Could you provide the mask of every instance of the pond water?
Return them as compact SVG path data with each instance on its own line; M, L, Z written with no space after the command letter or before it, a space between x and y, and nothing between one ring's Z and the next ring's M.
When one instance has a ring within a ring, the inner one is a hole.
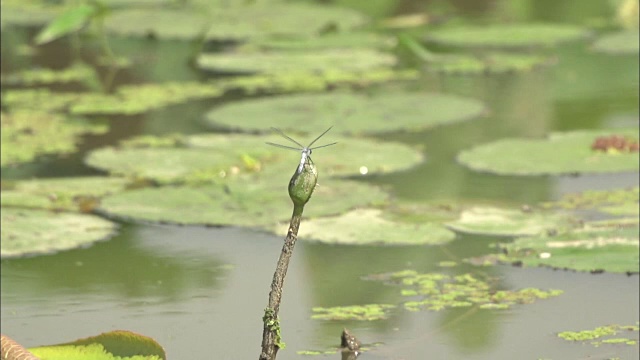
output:
M377 247L373 246L342 246L298 241L287 276L280 315L286 349L278 352L278 359L297 359L301 350L326 350L338 345L342 328L347 328L372 349L359 356L365 359L638 359L639 346L594 346L565 342L556 336L559 331L591 329L608 324L633 325L640 320L638 275L593 274L543 268L522 268L505 265L478 267L462 262L466 258L492 253L491 244L509 239L458 234L453 242L440 246ZM263 311L267 304L270 282L284 238L249 229L121 223L117 237L88 247L46 256L1 260L1 331L27 347L65 342L117 329L127 329L152 337L164 346L170 359L256 359L260 350ZM361 179L388 188L398 201L478 202L510 205L535 204L578 191L638 186L638 173L572 176L500 176L470 171L453 160L460 150L508 136L537 137L552 131L632 126L638 122L638 56L614 56L592 53L579 44L557 48L557 65L523 73L471 76L426 74L416 86L422 89L468 96L484 101L490 110L483 118L422 132L390 134L384 138L424 147L426 162L407 171ZM502 310L457 309L415 312L395 309L385 321L322 321L310 319L312 307L378 303L396 304L403 301L397 288L379 282L362 280L367 275L408 269L457 275L469 272L499 278L499 289L535 288L564 290L560 296ZM236 95L214 100L201 100L164 108L138 116L110 119L111 130L105 135L85 137L79 153L60 159L49 159L2 171L2 180L98 174L81 163L86 152L140 134L198 133L208 131L202 123L203 114L217 104L237 100ZM115 52L132 53L147 62L117 75L116 83L201 79L205 76L185 65L189 46L177 41L148 42L114 37L111 41ZM12 63L3 43L3 72L8 73L32 66L62 66L70 62L68 42L58 42L47 46L27 65ZM571 15L559 20L549 11L531 15L527 20L573 21ZM11 35L13 39L34 36L33 29ZM313 198L304 211L312 217L314 203L323 199ZM456 267L439 267L441 261L456 261ZM316 161L322 183L322 162Z

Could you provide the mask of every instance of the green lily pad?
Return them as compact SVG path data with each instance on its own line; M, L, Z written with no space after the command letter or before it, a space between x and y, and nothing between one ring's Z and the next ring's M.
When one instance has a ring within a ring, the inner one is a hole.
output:
M161 345L151 338L129 331L121 330L117 330L95 336L77 340L72 342L54 345L43 346L28 349L34 354L43 359L82 359L105 360L166 360L166 354Z
M88 133L96 134L103 133L108 130L107 126L90 124L77 119L67 119L59 115L41 112L25 111L18 111L10 113L1 113L1 123L2 127L0 149L1 147L0 166L5 166L34 161L37 156L45 154L58 154L75 152L80 135Z
M1 228L0 257L5 258L39 254L45 254L85 246L97 241L106 239L115 234L116 224L92 215L65 213L57 213L41 210L2 208L1 215Z
M259 174L264 171L263 178L272 179L283 172L292 174L299 161L300 154L266 145L266 141L280 143L285 140L276 135L260 136L233 134L208 134L191 136L185 139L185 145L172 147L126 147L120 148L108 147L92 151L85 160L87 165L108 171L113 174L154 180L159 183L192 182L215 182L239 174ZM381 143L369 140L332 137L331 142L338 140L339 144L318 154L316 159L321 159L322 174L336 176L382 173L406 169L418 163L423 158L420 153L404 145L389 142ZM301 137L300 142L308 142L310 137Z
M604 35L600 37L593 43L592 48L594 51L614 54L638 54L640 50L640 36L637 28L629 30L623 31L611 34Z
M8 91L2 102L12 109L18 108L22 109L37 108L43 111L54 111L58 112L67 110L74 115L119 114L137 114L167 106L197 99L220 97L223 93L222 89L210 83L186 82L169 82L156 84L126 85L119 87L116 94L89 93L55 92L45 89L29 89Z
M78 178L59 178L26 180L14 182L3 182L0 196L2 207L20 207L48 209L89 212L99 201L100 197L124 190L127 184L126 179L99 177L82 177Z
M338 30L355 28L365 23L366 19L360 14L352 10L336 7L289 3L285 4L272 3L266 4L243 4L229 6L219 5L212 6L208 9L185 8L181 9L164 9L156 8L130 9L114 11L104 22L108 31L121 35L146 37L151 35L163 39L194 39L199 36L204 36L208 40L245 40L252 37L274 35L316 35L330 27Z
M170 187L148 188L124 192L107 197L102 200L99 211L114 217L141 221L186 224L230 226L266 227L281 221L290 220L292 205L287 192L288 177L279 183L241 182L199 187ZM387 194L374 186L352 181L322 180L314 192L311 202L306 207L305 215L318 216L337 214L352 208L386 200Z
M369 304L365 305L342 306L334 307L314 307L312 310L314 314L310 317L313 319L322 320L350 320L369 321L386 319L390 310L395 308L395 305L381 304Z
M333 70L329 73L300 72L292 73L282 73L282 72L249 76L239 76L228 79L222 79L216 82L220 86L228 90L239 89L251 94L261 91L270 93L287 92L318 91L322 91L332 88L341 87L349 85L356 85L362 87L393 81L412 80L418 79L420 75L417 70L409 69L405 69L399 70L386 68L368 70L363 72L343 71L339 71Z
M607 136L613 133L638 139L638 129L628 129L577 131L551 134L545 139L504 139L478 146L469 150L463 151L457 157L458 161L474 170L490 172L505 175L530 175L553 174L590 173L636 171L640 168L638 152L603 152L591 149L594 140L601 136Z
M66 8L63 6L53 5L47 2L35 1L3 0L0 4L0 23L3 28L10 25L23 26L39 26L44 25L53 19Z
M524 72L531 71L539 67L553 63L552 59L547 56L530 54L518 54L498 53L494 52L485 54L473 56L465 55L446 55L438 56L436 61L430 61L428 64L428 70L450 74L492 74L516 72Z
M528 304L540 299L545 299L563 294L561 290L550 290L546 291L533 288L526 288L518 290L499 290L492 288L489 282L484 281L469 273L453 276L440 273L419 273L413 270L405 270L392 273L370 275L365 279L383 281L401 287L401 295L409 297L420 297L420 300L405 301L404 308L410 311L418 311L423 310L438 311L451 308L476 306L482 309L506 309L517 304Z
M289 50L306 50L304 51L323 49L350 48L390 48L396 45L395 39L391 37L369 32L356 32L336 32L320 35L322 36L292 37L281 37L257 38L249 42L246 46L266 49Z
M358 209L336 217L320 218L305 221L298 234L298 239L327 243L349 245L420 245L424 244L437 245L449 242L455 238L455 234L437 223L424 223L420 224L406 223L384 219L381 210L375 209ZM286 233L286 226L279 226L277 233Z
M3 84L15 85L13 84L34 85L60 83L68 83L72 82L89 83L97 82L97 78L94 69L84 64L78 63L62 70L42 69L30 69L19 72L0 76L0 82Z
M466 210L461 213L460 218L456 221L446 223L446 226L453 230L464 233L500 236L526 236L543 234L549 232L555 232L572 227L569 217L553 213L533 211L527 211L511 209L503 209L491 207L475 207Z
M640 269L638 252L640 240L638 235L639 229L637 225L629 227L607 228L599 228L587 227L556 236L543 236L520 238L509 244L500 245L506 252L500 259L507 262L523 264L529 266L549 266L555 268L560 268L594 272L605 271L619 273L638 273Z
M454 47L503 48L524 48L548 46L554 46L565 42L574 41L585 38L590 34L586 28L563 24L497 24L495 25L473 26L463 26L439 29L431 32L426 37L427 41Z
M391 54L372 49L352 48L354 49L336 49L312 50L301 52L281 51L259 52L213 53L209 54L205 53L198 56L197 65L203 69L218 72L243 73L307 73L311 72L324 73L330 73L334 71L347 72L362 72L395 66L397 61L395 56Z
M635 187L627 189L603 190L598 191L591 190L580 193L567 194L557 201L541 204L545 208L553 208L577 210L592 209L615 215L639 215L640 188Z
M572 331L564 331L557 334L558 337L567 341L578 342L588 342L592 345L597 347L606 344L617 344L630 345L634 346L638 344L638 337L639 327L636 325L617 325L600 326L592 330ZM621 337L614 337L620 334L626 336L632 336L635 338Z
M477 100L442 94L415 92L386 92L371 96L347 92L336 92L325 94L302 94L241 101L218 107L206 114L206 121L215 126L222 125L231 128L249 131L264 131L271 125L288 132L300 131L303 123L305 132L320 133L332 124L340 123L333 131L344 133L361 133L372 134L403 130L423 130L440 125L466 120L479 116L485 109L483 104ZM269 115L268 123L265 125L265 114ZM382 151L375 154L381 155Z

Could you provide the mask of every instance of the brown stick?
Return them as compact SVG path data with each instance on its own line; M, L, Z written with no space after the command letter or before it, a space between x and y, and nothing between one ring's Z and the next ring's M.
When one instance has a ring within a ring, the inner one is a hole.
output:
M295 205L287 235L277 264L271 286L271 290L269 294L269 302L268 306L265 310L262 346L262 351L259 358L261 360L274 360L280 347L284 345L281 341L280 336L280 328L278 316L284 282L291 256L293 252L302 215L302 206Z
M34 355L22 346L12 339L7 336L0 334L0 360L39 360L39 358Z

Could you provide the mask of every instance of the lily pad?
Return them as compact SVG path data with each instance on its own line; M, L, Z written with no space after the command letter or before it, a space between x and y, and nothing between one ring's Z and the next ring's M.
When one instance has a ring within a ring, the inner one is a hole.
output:
M181 9L166 9L156 8L130 9L114 11L104 22L108 31L121 35L148 37L153 36L163 39L194 39L199 36L204 36L206 40L245 40L252 37L274 35L316 35L330 28L344 30L355 28L365 23L366 18L353 10L343 8L308 4L280 4L276 3L264 4L243 4L227 6L219 4L206 9L185 8Z
M464 233L500 236L523 236L543 234L549 232L555 232L572 227L569 217L553 213L533 211L527 211L511 209L503 209L491 207L475 207L466 210L461 213L460 218L456 221L446 223L446 226L453 230Z
M31 69L6 75L3 74L0 78L0 83L5 84L13 85L15 84L32 85L75 82L84 83L93 83L98 81L94 69L84 64L78 63L62 70L42 69Z
M1 231L0 254L1 258L17 257L29 255L44 254L86 246L94 242L106 239L114 235L117 226L113 223L93 215L66 213L57 213L41 210L2 208L1 215Z
M640 36L637 28L629 30L623 31L611 34L604 35L600 37L593 43L592 48L594 51L614 54L638 54L640 50Z
M572 331L564 331L557 334L558 337L567 341L580 342L588 342L595 347L605 344L621 344L634 346L638 344L638 337L639 327L636 325L608 325L598 327L592 330ZM633 339L626 337L627 336L633 336Z
M627 189L603 190L598 191L594 190L587 191L580 193L567 194L557 201L545 203L541 205L546 208L553 208L577 210L594 209L598 211L615 215L639 215L640 188L636 187Z
M494 25L474 26L463 26L439 29L431 32L427 35L426 41L455 47L488 48L523 48L549 46L554 46L558 44L585 38L589 35L589 31L581 27L563 24L498 24Z
M116 148L109 147L92 151L85 160L87 165L108 171L113 174L154 180L159 183L192 182L213 182L226 179L235 174L258 174L264 170L263 178L272 179L283 172L292 174L299 161L300 154L266 145L266 141L280 143L283 139L275 135L259 136L232 134L208 134L191 136L185 139L185 146L165 147ZM328 175L337 176L384 173L409 168L422 160L422 154L404 145L389 142L381 143L369 140L332 137L331 142L338 140L339 144L317 155L317 159L322 159L322 176ZM310 141L308 137L301 137L300 141L305 142Z
M363 72L343 71L339 71L333 70L329 73L300 72L292 73L278 73L264 74L249 76L239 76L228 79L222 79L215 81L218 85L226 89L239 89L251 94L261 91L272 93L283 92L322 91L332 88L350 85L362 87L393 81L412 80L418 79L420 75L417 70L409 69L405 69L399 70L386 68L368 70Z
M307 73L311 72L330 73L334 71L347 72L362 72L395 66L396 56L376 50L352 48L354 49L336 49L312 50L301 52L279 51L263 52L207 53L200 54L197 59L197 65L203 69L218 72L241 73Z
M506 309L517 304L528 304L540 299L545 299L563 294L561 290L550 290L546 291L533 288L526 288L518 290L498 290L493 288L490 283L482 280L469 273L453 276L440 273L419 273L413 270L405 270L392 273L370 275L365 279L383 281L401 287L401 295L409 297L420 297L420 300L405 301L404 308L410 311L418 311L423 310L438 311L451 308L476 306L482 309Z
M446 55L438 56L436 61L430 61L428 64L428 70L450 74L492 74L516 72L524 72L531 71L539 67L553 63L553 59L543 55L498 53L494 52L475 56L463 55Z
M324 320L339 320L343 321L348 320L371 321L376 320L386 319L390 310L396 307L395 305L381 304L369 304L365 305L342 306L325 308L323 307L314 307L312 310L314 314L310 317L313 319Z
M29 89L8 91L3 101L10 109L37 108L43 111L68 111L74 115L119 114L137 114L167 106L197 99L218 97L224 93L222 89L210 83L188 82L169 82L156 84L127 85L121 86L115 94L59 92L53 92L47 89Z
M170 187L150 188L128 191L104 198L101 203L99 211L118 218L141 221L183 224L262 227L267 227L280 221L290 220L292 205L287 192L287 180L276 184L268 184L253 182L230 183L223 185L196 187ZM322 180L320 184L314 192L311 203L306 206L305 215L318 216L337 214L355 207L383 201L387 198L387 194L374 186L352 181Z
M43 359L82 359L105 360L166 360L166 355L164 349L154 339L129 331L121 330L117 330L95 336L77 340L72 342L54 345L43 346L29 349L33 353Z
M299 230L298 238L309 241L316 241L327 243L349 245L437 245L449 242L455 238L455 234L437 223L424 223L420 224L406 223L384 219L381 210L375 209L358 209L336 217L320 218L308 220ZM286 233L286 226L280 226L277 233Z
M122 191L127 184L126 179L101 177L82 177L78 178L59 178L26 180L15 182L2 182L1 203L3 207L20 207L61 210L89 212L99 201L100 197Z
M606 228L598 228L588 227L556 236L543 236L520 238L509 244L500 245L506 252L502 260L513 263L515 262L529 266L545 266L582 271L598 272L605 271L619 273L638 273L640 269L638 249L640 242L638 234L640 230L637 225L632 227Z
M302 123L305 132L320 133L329 126L338 123L334 131L345 133L372 134L403 130L423 130L440 125L471 119L482 114L485 108L482 102L472 99L433 93L411 92L386 92L371 96L347 92L336 92L325 94L307 94L283 96L241 101L218 107L206 114L206 121L215 127L221 125L231 128L249 131L265 131L269 125L293 132L300 131ZM265 124L265 114L269 115L268 124Z
M306 50L304 51L323 49L352 48L390 48L396 45L395 39L391 37L369 32L356 32L336 32L320 35L322 36L292 37L281 37L257 38L249 42L246 46L251 47L256 47L264 49L291 50Z
M10 25L23 26L41 26L54 19L59 14L64 11L65 6L51 5L52 3L37 1L3 0L0 4L0 23L3 28Z
M2 127L0 148L1 146L0 165L5 166L33 161L37 156L45 154L58 154L75 152L80 135L89 133L96 134L103 133L108 130L107 126L101 125L95 125L76 119L67 119L59 115L41 112L25 111L16 111L14 112L1 114L1 123Z
M638 138L638 128L634 129L594 130L577 131L551 134L545 139L504 139L463 151L457 157L458 161L474 170L490 172L505 175L526 175L590 173L636 171L640 168L638 152L604 152L593 150L591 146L595 139L601 136L607 136L613 133L634 138Z

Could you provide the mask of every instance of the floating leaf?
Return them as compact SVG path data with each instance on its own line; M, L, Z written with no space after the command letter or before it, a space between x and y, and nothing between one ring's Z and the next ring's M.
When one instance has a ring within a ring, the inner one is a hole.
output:
M298 238L304 240L347 245L420 245L424 244L437 245L449 242L455 238L455 234L437 223L427 223L417 224L386 220L382 216L382 211L375 209L358 209L336 217L309 219L299 231ZM277 233L286 233L286 227L279 226Z
M440 273L419 273L413 270L405 270L392 273L369 275L367 279L387 282L401 287L401 295L409 297L420 297L422 300L413 300L404 302L405 309L412 311L428 310L433 311L438 311L451 308L476 306L482 309L506 309L514 305L532 303L537 300L557 296L564 293L560 290L550 290L546 291L533 288L526 288L518 290L496 290L487 282L480 279L469 273L453 276Z
M636 171L640 168L638 153L629 153L601 152L592 150L591 146L595 138L613 133L638 138L638 129L603 130L577 131L551 134L545 139L504 139L463 151L458 156L458 161L474 170L490 172L505 175L525 175L586 173Z
M333 131L345 133L364 133L371 134L403 130L422 130L444 124L466 120L479 116L484 110L484 105L477 100L448 95L429 93L385 92L371 96L347 92L336 92L325 94L302 94L241 101L215 108L206 115L207 122L213 125L222 125L232 128L248 131L264 131L270 126L275 126L285 131L298 132L302 130L300 124L304 124L304 132L321 133L329 126L339 123ZM265 113L270 117L265 124ZM376 152L377 157L383 152Z
M506 254L502 257L503 261L514 263L515 262L530 266L544 266L593 272L604 271L621 273L626 272L638 273L640 269L638 252L639 244L639 229L636 223L636 226L613 228L599 228L587 227L556 236L545 236L520 238L509 244L502 244L501 247L506 250Z
M610 34L607 34L600 37L593 43L592 47L593 51L616 54L638 54L640 50L640 36L637 28L633 29Z
M387 319L389 311L395 307L394 305L382 304L368 304L366 305L340 306L336 307L314 307L312 310L314 314L310 317L313 319L322 320L350 320L369 321Z
M286 190L287 179L276 184L265 184L257 182L243 182L201 187L166 187L141 189L120 193L103 199L100 206L100 211L114 217L142 221L205 225L227 225L257 227L267 227L279 221L289 220L291 213L292 205ZM311 206L307 206L305 215L318 216L337 214L352 208L386 200L387 195L375 186L351 181L325 180L321 181L313 196Z
M2 126L1 139L1 150L0 165L4 166L33 161L38 155L49 154L71 153L76 150L76 145L81 134L90 133L96 134L106 132L108 127L101 125L94 125L75 119L66 119L59 115L41 112L25 111L18 111L10 113L2 113L0 122Z
M459 232L476 234L500 236L519 236L536 235L551 232L556 232L571 227L571 223L568 217L552 213L548 213L533 211L528 211L509 209L503 209L491 207L475 207L463 211L457 221L449 222L446 224L449 228Z
M8 208L3 207L1 214L1 257L6 258L37 254L45 254L85 246L94 242L108 238L114 234L116 225L108 221L92 215L65 213L56 213L48 211Z
M98 202L100 197L124 190L127 183L126 179L99 177L82 177L78 178L59 178L26 180L15 182L2 182L1 203L3 207L21 207L62 210L79 210L83 212L89 212Z
M151 338L129 331L121 330L117 330L67 343L39 347L28 349L36 355L43 359L59 360L66 359L121 360L166 360L166 355L164 350L161 345Z
M475 56L463 55L439 55L436 61L432 61L428 63L428 69L433 71L451 74L488 74L531 71L538 67L552 63L552 59L547 56L542 55L498 53L494 52Z
M360 14L352 10L336 7L307 4L280 4L276 3L262 4L242 4L238 5L224 6L212 6L208 9L162 9L158 8L130 9L115 11L106 19L106 28L113 33L132 36L153 36L164 39L181 39L188 40L204 35L207 40L245 40L252 37L274 35L315 35L331 27L337 30L354 28L363 24L366 19Z
M37 108L43 111L64 111L68 109L73 114L77 115L100 114L137 114L167 106L197 99L218 97L223 94L223 90L209 83L189 82L169 82L156 84L127 85L119 87L116 94L88 93L55 92L45 89L36 89L14 90L8 91L3 101L10 109L28 109Z
M640 188L635 187L628 189L602 190L591 190L580 193L575 193L567 194L557 201L544 203L542 207L549 208L553 208L577 210L594 209L599 211L616 215L639 215L639 206Z
M214 53L209 54L204 53L197 57L197 65L203 69L218 72L243 73L306 73L310 72L321 73L330 73L335 71L346 72L357 72L374 71L378 69L391 67L396 64L396 56L376 50L354 48L352 49L338 49L312 50L301 52L280 51L260 52Z
M86 82L91 83L97 80L96 74L93 68L81 63L77 63L62 70L42 69L31 69L7 75L2 74L1 81L4 84L22 84L27 85L46 84L59 83L82 82Z
M226 89L240 89L251 94L261 91L272 93L283 92L322 91L332 88L350 85L356 85L361 87L398 80L415 80L419 78L419 72L412 69L397 70L388 68L380 68L362 72L344 71L339 71L333 70L328 73L301 72L291 73L277 73L248 76L239 76L228 79L222 79L215 82Z
M262 136L232 134L207 134L188 137L184 140L189 147L123 148L108 147L92 151L84 161L89 165L119 175L150 179L160 183L186 182L193 181L215 182L239 173L256 173L264 169L269 174L292 173L299 161L300 154L269 146L265 142L281 142L282 138L276 135ZM331 141L338 141L339 145L317 157L322 160L322 174L337 176L383 173L405 169L418 163L422 158L420 153L404 145L389 142L381 143L369 140L332 137ZM247 166L247 157L252 158L253 166ZM310 141L308 137L302 137L299 141Z
M565 42L578 40L586 37L590 34L585 28L563 24L497 24L495 25L471 26L463 26L439 29L428 33L426 41L457 47L502 48L514 48L552 46Z
M326 49L349 48L390 48L396 45L395 39L391 37L369 32L334 32L320 36L294 37L279 37L257 38L249 42L247 46L267 49L290 50L311 50Z
M639 327L636 325L628 325L624 326L618 325L608 325L599 327L592 330L574 331L564 331L557 334L558 337L567 341L582 342L588 342L596 347L604 344L615 344L638 345L638 335ZM612 337L621 333L627 336L632 335L636 338L632 339L625 337ZM589 341L591 340L598 340L596 341Z

